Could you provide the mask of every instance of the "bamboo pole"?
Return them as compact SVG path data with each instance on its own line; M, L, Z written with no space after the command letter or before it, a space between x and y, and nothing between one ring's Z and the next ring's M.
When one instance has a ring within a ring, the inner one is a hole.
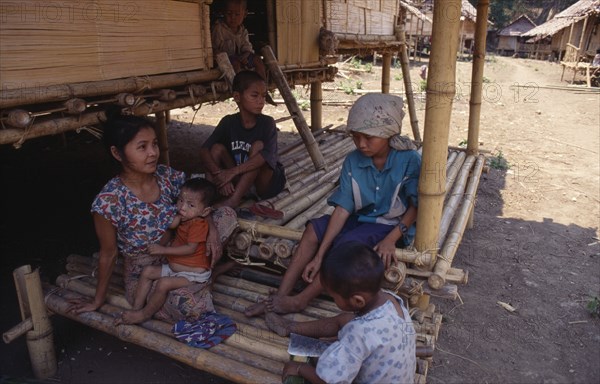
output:
M132 77L121 79L78 83L26 88L4 89L0 92L0 109L29 104L40 104L49 102L64 101L73 98L82 98L124 93L136 93L142 90L167 88L218 80L222 74L218 69L213 69L152 76Z
M454 216L457 208L463 197L469 175L472 167L475 162L476 158L475 156L469 156L462 167L458 179L453 188L446 202L445 202L440 222L440 226L438 240L438 247L441 247L444 242L447 231Z
M471 89L468 131L467 155L478 155L479 151L479 134L482 97L483 76L484 70L486 44L487 24L489 5L489 0L478 0L477 5L477 17L476 22L472 68Z
M388 94L390 90L390 82L391 60L392 58L391 53L387 52L382 55L382 88L381 93Z
M61 315L119 338L124 341L133 343L155 351L193 367L238 383L275 382L279 381L279 375L241 363L233 359L226 358L208 350L191 347L184 344L171 337L147 330L139 326L127 325L114 326L114 317L97 312L91 312L75 315L69 311L71 303L55 294L47 296L48 307L54 312Z
M461 151L457 155L455 159L452 163L450 167L447 168L447 178L445 188L446 192L451 189L456 179L456 177L462 168L466 157L466 152Z
M159 163L169 165L169 154L168 141L167 130L166 115L164 111L155 112L155 116L157 124L157 137L160 150Z
M264 62L269 69L278 88L285 101L287 107L290 112L296 127L304 142L316 170L325 167L325 161L313 136L294 98L282 72L278 65L277 60L270 46L268 45L262 48L261 52L264 58Z
M436 263L433 275L428 278L429 285L434 289L439 289L443 287L446 281L446 276L447 272L450 267L463 235L468 219L470 212L474 206L477 189L482 170L485 160L483 156L478 156L472 175L466 190L464 200L457 218L450 234L446 240L442 249L440 258Z
M434 7L434 19L432 35L432 51L430 56L427 86L427 107L425 117L425 126L421 172L419 182L419 205L415 246L418 251L428 252L432 255L433 263L429 265L427 269L432 269L435 261L437 242L445 192L447 148L452 102L455 95L455 75L459 20L461 5L460 0L436 0ZM458 12L457 17L448 17Z
M274 236L286 239L295 240L299 241L302 237L303 231L295 230L275 225L262 223L238 218L239 229L249 232L253 236L259 234L265 236Z
M311 192L300 198L293 203L286 206L283 212L284 214L282 219L276 220L271 219L266 222L269 223L282 225L288 222L293 219L296 215L306 209L324 196L336 187L336 182L326 182L321 185L315 189Z
M53 329L47 312L38 269L32 271L31 266L26 265L13 270L13 276L17 292L23 322L26 323L31 319L31 328L25 328L29 324L24 324L16 332L26 331L26 342L29 353L32 369L35 377L39 379L46 379L55 375L58 369L54 347L53 336ZM10 336L18 336L16 333Z
M401 30L397 35L402 44L399 51L400 55L400 60L408 108L411 126L414 140L420 142L422 141L419 126L418 119L415 106L413 89L413 85L411 81L409 61L407 44L406 43L406 38L403 30Z
M322 81L316 81L311 83L310 88L311 91L310 96L311 120L311 131L315 132L316 131L322 128L322 104L323 98Z
M25 130L17 129L8 129L0 130L0 144L9 144L14 143L17 147L25 140L38 137L57 134L77 129L84 126L95 125L106 119L104 111L94 111L96 112L85 113L78 116L74 116L44 120L38 123L35 123ZM217 101L225 98L225 94L217 94L216 100L213 94L208 94L201 97L181 97L169 102L160 102L156 100L151 104L145 103L137 107L133 111L133 115L146 115L151 113L184 107L210 101Z

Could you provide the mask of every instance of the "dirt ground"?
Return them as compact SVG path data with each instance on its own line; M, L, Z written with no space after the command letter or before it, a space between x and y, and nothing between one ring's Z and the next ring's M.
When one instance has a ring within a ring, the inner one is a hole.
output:
M580 89L553 89L560 85L560 66L552 63L490 56L485 68L484 98L481 116L481 147L495 159L504 158L509 164L508 170L491 169L481 180L475 212L474 228L466 232L453 265L469 272L469 284L459 287L460 300L452 302L434 299L445 318L428 378L429 383L597 383L600 376L600 320L586 309L587 304L600 294L600 251L599 236L600 200L600 94ZM63 139L54 137L27 142L20 151L7 146L0 148L2 185L0 239L2 299L0 325L3 332L20 321L11 274L15 267L25 264L40 266L44 279L51 281L63 271L65 259L71 253L88 254L97 248L88 207L95 194L114 172L97 139L87 133L72 134ZM221 383L225 381L64 319L53 317L59 372L50 382L77 383ZM198 172L202 168L196 155L198 146L222 116L235 110L232 102L203 106L196 113L189 108L174 112L169 134L172 166L187 172ZM467 138L469 99L470 63L458 62L457 91L450 127L449 145L457 145ZM325 102L353 101L358 95L347 95L342 90L360 92L380 88L380 67L375 66L372 73L343 70L345 77L323 86L341 91L324 90ZM0 347L0 381L27 381L32 375L24 339ZM324 124L342 125L347 115L347 106L324 106ZM282 143L297 138L291 120L280 123ZM392 93L404 90L399 68L392 69ZM264 112L277 118L287 115L283 105L266 107ZM424 96L417 94L417 108L422 131L425 110ZM419 90L419 66L426 62L413 64L411 74L415 90ZM497 304L500 300L517 309L512 313ZM308 98L306 89L297 89L299 99ZM405 119L405 132L410 132L408 115Z

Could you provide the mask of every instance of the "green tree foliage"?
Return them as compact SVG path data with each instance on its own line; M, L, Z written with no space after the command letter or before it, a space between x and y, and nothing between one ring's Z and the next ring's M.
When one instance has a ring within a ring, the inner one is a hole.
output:
M579 0L494 0L490 1L489 18L494 24L495 28L500 29L506 26L522 14L526 14L538 25L543 23L555 15L578 1ZM477 6L477 0L469 0L472 5Z

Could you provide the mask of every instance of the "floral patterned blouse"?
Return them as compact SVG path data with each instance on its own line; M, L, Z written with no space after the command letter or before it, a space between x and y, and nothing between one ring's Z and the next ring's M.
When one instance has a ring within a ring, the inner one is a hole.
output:
M143 202L123 183L118 175L108 182L97 196L92 204L91 212L99 214L111 222L116 229L118 250L125 256L132 256L147 252L148 245L159 241L171 223L176 213L175 203L185 179L184 173L163 165L158 165L155 175L160 189L160 196L157 201L150 203Z

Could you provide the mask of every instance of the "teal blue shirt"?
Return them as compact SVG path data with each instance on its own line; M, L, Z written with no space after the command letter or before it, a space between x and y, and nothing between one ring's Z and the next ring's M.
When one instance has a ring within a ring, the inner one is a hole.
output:
M328 200L329 205L340 206L352 214L357 215L360 222L377 223L391 225L398 225L410 202L416 207L418 206L418 183L421 165L421 157L419 153L413 150L401 151L390 149L385 165L381 171L376 168L371 158L364 155L358 150L351 152L346 158L343 164L339 180L339 187ZM414 235L414 224L409 230L409 235Z

